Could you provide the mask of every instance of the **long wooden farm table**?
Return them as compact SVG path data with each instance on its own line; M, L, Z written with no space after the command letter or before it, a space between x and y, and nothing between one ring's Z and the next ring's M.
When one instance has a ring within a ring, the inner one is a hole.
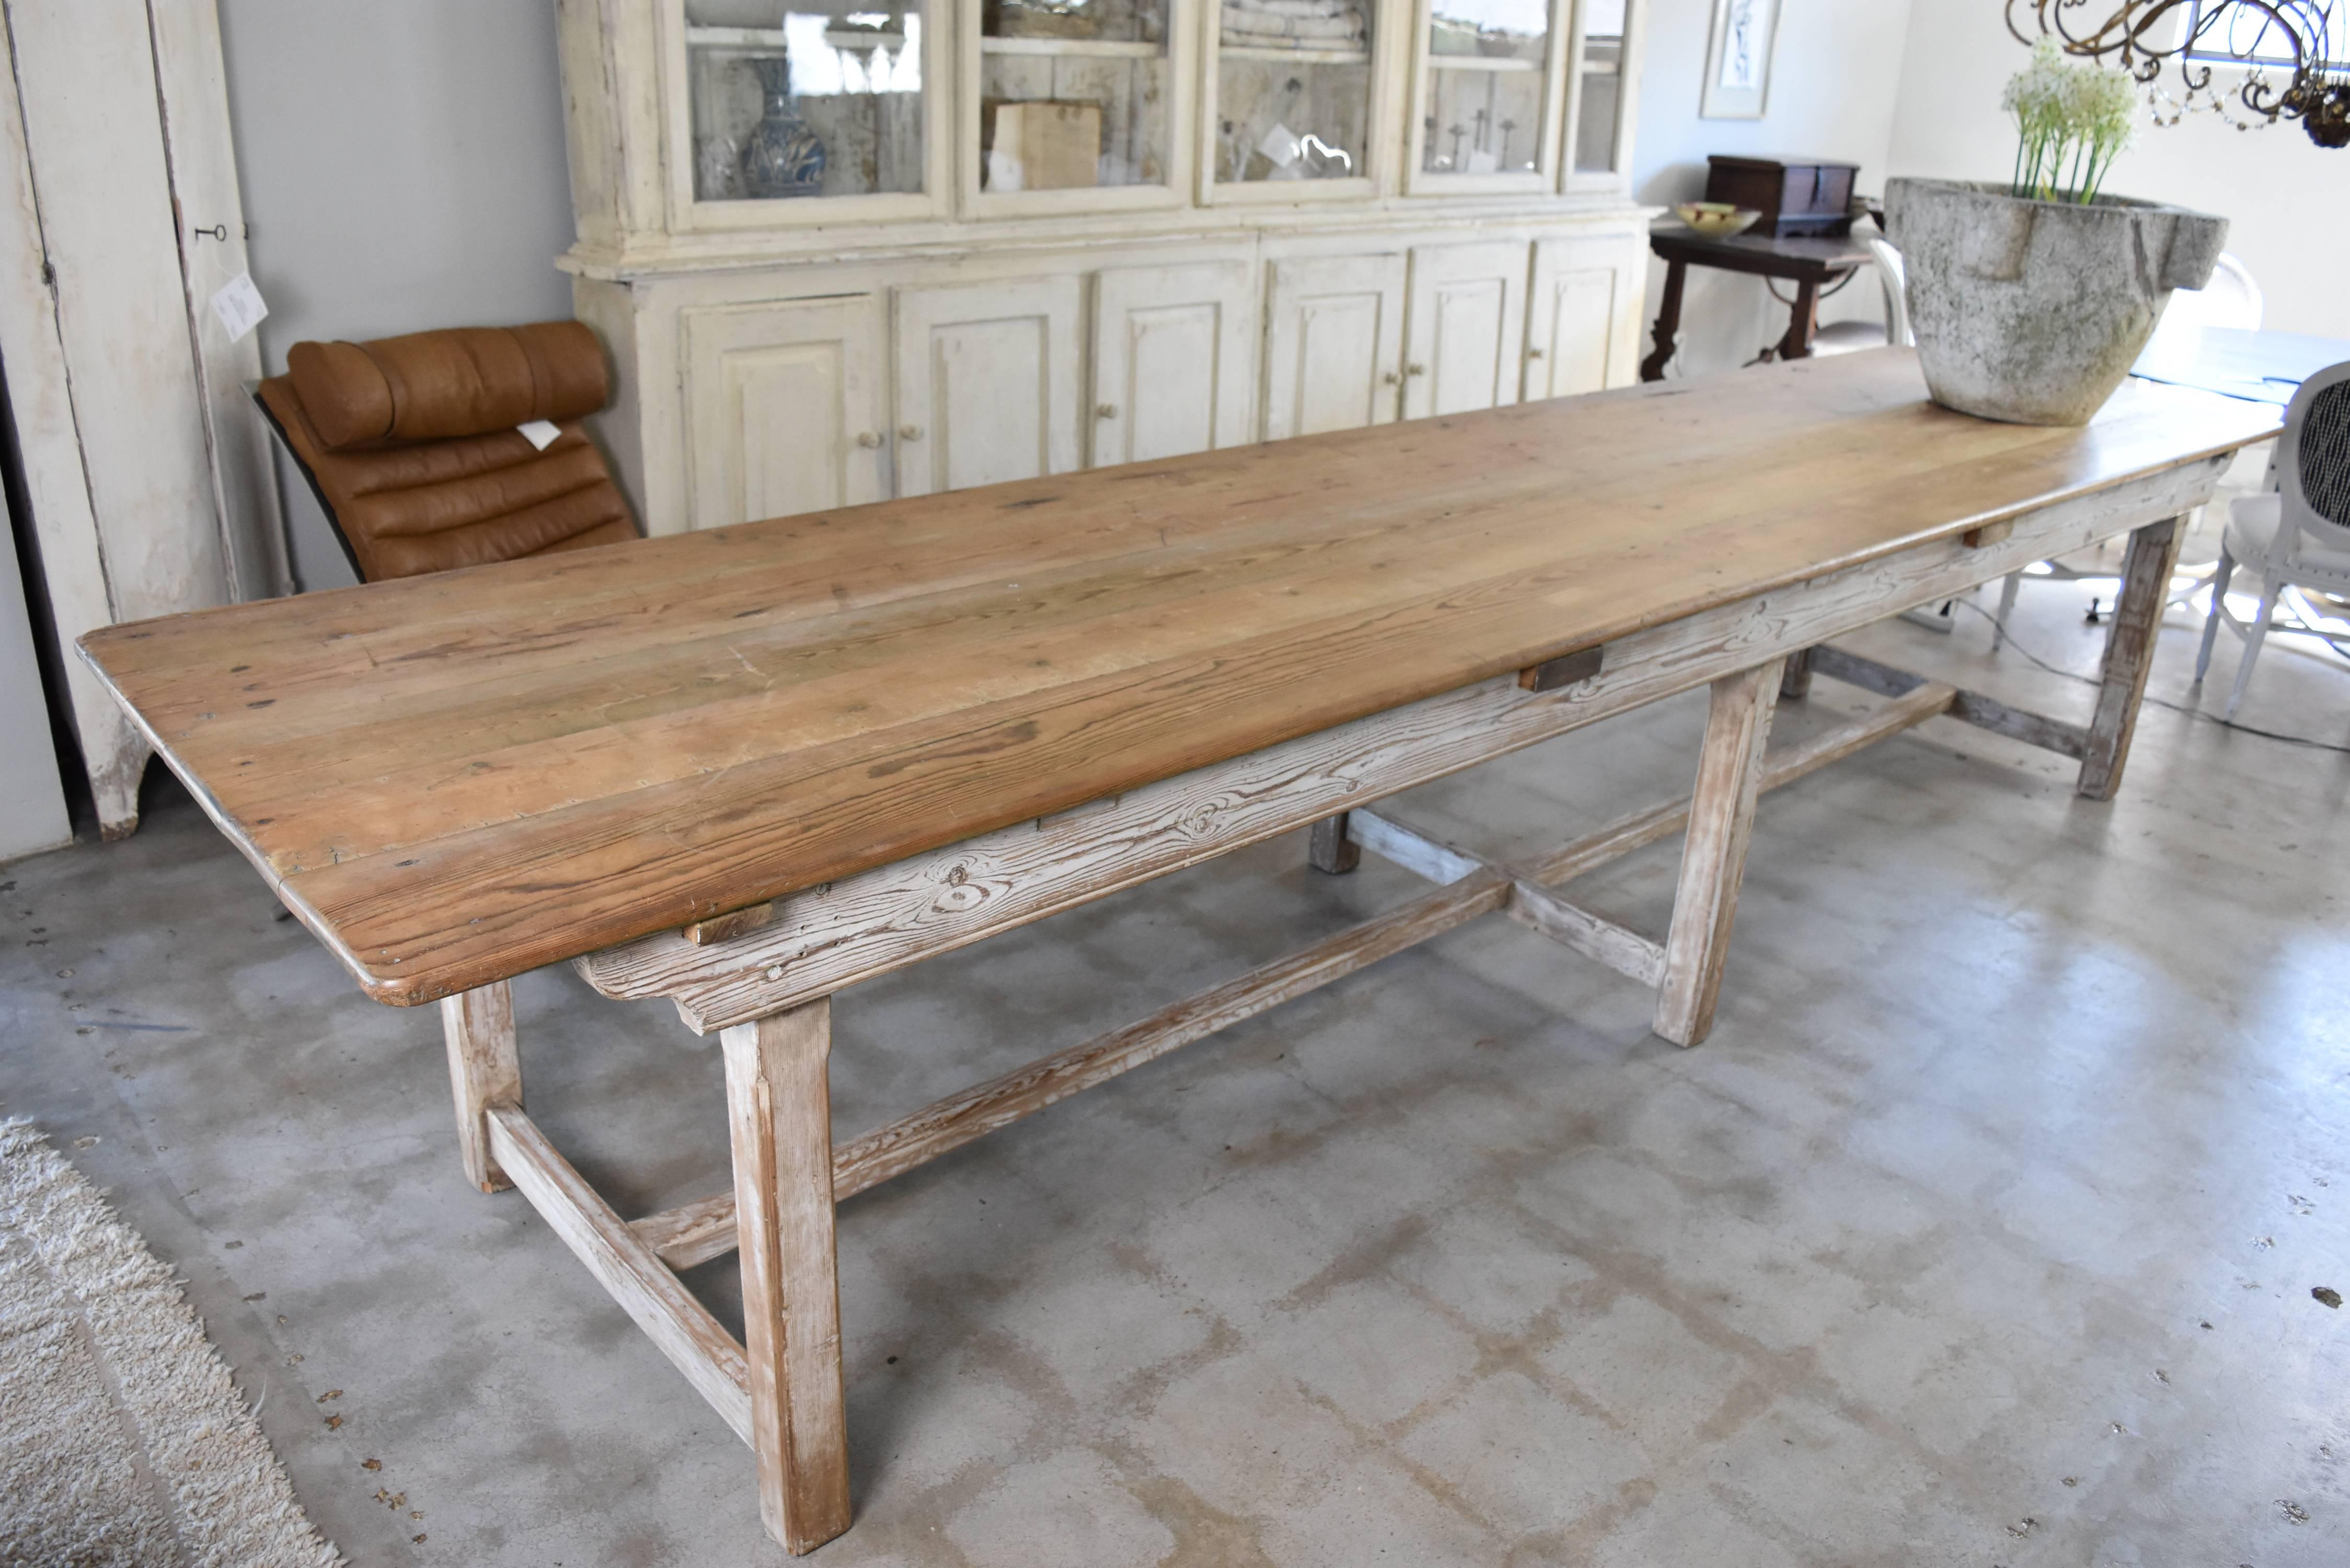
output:
M1758 792L1939 715L2078 757L2082 794L2108 798L2120 780L2179 530L2233 450L2275 431L2274 408L2133 382L2085 430L2000 426L1930 406L1909 353L1886 350L724 529L115 627L84 639L84 652L217 823L374 998L442 1006L466 1171L485 1192L515 1185L754 1450L764 1521L795 1552L849 1524L834 1253L835 1204L990 1130L1481 915L1503 914L1655 991L1657 1032L1692 1045L1709 1031ZM1341 873L1367 847L1434 884L1405 906L1132 1024L836 1145L827 1096L831 995L844 987L1308 824L1314 864ZM509 978L564 960L612 997L669 996L693 1030L723 1030L734 1189L687 1208L625 1221L588 1186L525 1115ZM1712 694L1694 792L1513 865L1486 860L1366 809L1398 791L1700 685ZM1822 647L1837 634L2124 532L2132 538L2096 701L2084 722L2036 715ZM1593 914L1556 889L1611 857L1685 831L1676 904L1662 940ZM1778 754L1765 750L1774 702L1815 671L1886 693L1877 710ZM739 1248L747 1330L736 1343L672 1271Z

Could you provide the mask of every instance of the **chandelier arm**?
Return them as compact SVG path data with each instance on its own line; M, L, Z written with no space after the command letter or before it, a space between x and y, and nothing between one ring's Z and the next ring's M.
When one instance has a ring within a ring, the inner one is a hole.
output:
M2272 122L2282 116L2306 117L2340 130L2350 85L2335 81L2328 11L2311 0L2214 0L2208 9L2197 4L2178 41L2166 47L2153 41L2152 33L2190 0L2006 0L2003 17L2012 36L2026 44L2033 42L2017 13L2025 10L2039 36L2054 38L2066 54L2087 60L2111 57L2137 82L2151 87L2173 61L2189 99L2212 96L2213 60L2196 52L2218 29L2252 16L2262 21L2255 46L2281 33L2293 54L2289 76L2281 88L2258 62L2234 56L2250 67L2244 84L2233 94L2249 112ZM2066 13L2080 13L2085 24L2107 5L2112 7L2094 27L2076 31Z

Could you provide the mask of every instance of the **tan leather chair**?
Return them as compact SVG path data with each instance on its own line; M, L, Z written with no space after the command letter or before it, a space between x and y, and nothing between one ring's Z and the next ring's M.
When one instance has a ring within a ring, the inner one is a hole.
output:
M632 539L639 533L598 450L577 422L608 400L609 380L603 348L588 327L567 320L507 327L442 329L363 343L298 342L287 352L288 373L259 382L255 399L305 474L361 581L374 581ZM561 433L541 452L515 427L537 419L554 422Z

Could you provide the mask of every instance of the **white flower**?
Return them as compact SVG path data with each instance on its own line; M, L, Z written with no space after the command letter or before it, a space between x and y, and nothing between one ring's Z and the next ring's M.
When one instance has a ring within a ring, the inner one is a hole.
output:
M2054 39L2043 36L2034 45L2030 64L2007 82L2001 103L2016 122L2022 143L2014 194L2055 199L2062 179L2079 178L2083 187L2072 198L2088 202L2113 161L2136 137L2139 83L2126 71L2070 61Z

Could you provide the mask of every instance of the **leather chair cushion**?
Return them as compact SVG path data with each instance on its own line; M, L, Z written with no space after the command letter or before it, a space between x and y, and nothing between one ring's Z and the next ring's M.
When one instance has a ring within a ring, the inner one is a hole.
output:
M481 435L539 420L559 422L600 410L608 397L608 372L601 346L588 327L574 320L515 327L442 329L360 343L302 342L288 350L288 373L323 450L338 452L391 441L411 441Z
M357 448L330 448L318 431L294 374L263 380L258 399L307 476L364 581L374 581L633 539L639 531L598 452L575 418L558 421L559 435L543 452L511 427L419 442L382 440Z

